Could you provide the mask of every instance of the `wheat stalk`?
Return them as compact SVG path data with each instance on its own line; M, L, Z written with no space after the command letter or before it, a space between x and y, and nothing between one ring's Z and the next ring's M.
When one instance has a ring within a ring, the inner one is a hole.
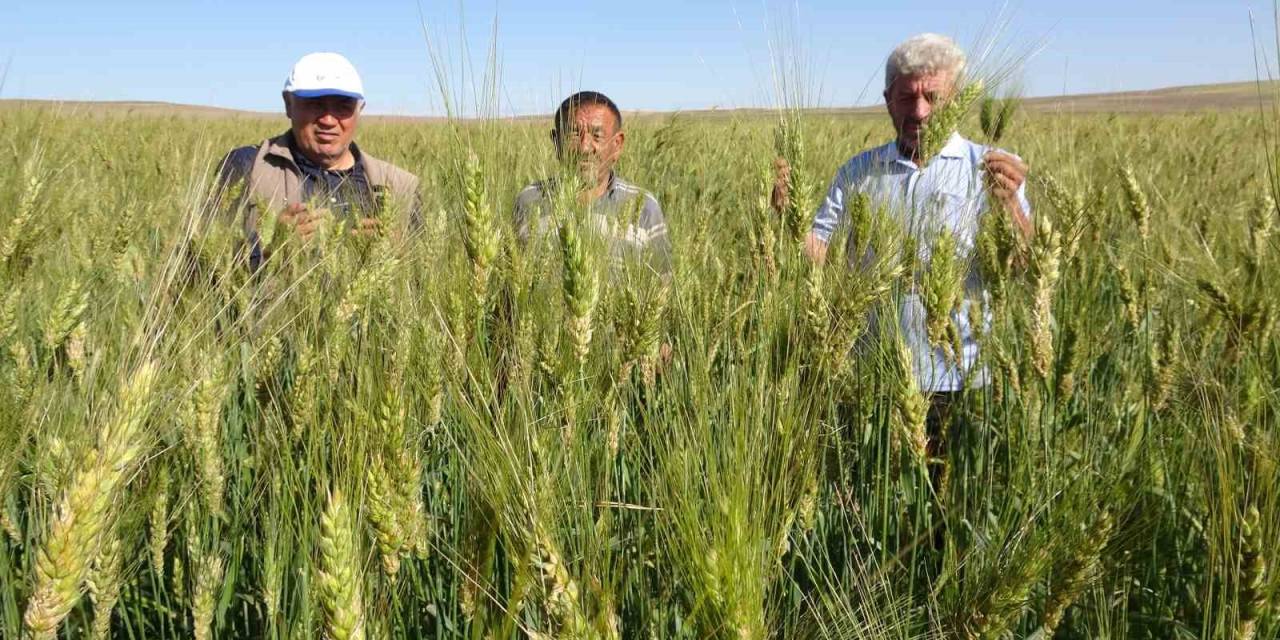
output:
M791 239L797 243L802 242L810 230L812 213L816 210L816 199L817 187L805 169L805 148L803 131L798 117L789 115L783 117L775 132L775 150L778 156L786 160L789 170L786 176L787 205L783 213L785 226Z
M775 172L766 170L763 174L763 184L762 195L755 209L756 215L754 221L753 231L755 235L755 241L753 245L754 255L758 272L766 276L767 280L771 281L778 275L778 262L776 253L777 235L773 221L775 212L771 200L771 193L774 188ZM785 160L780 159L776 162L785 164Z
M1153 409L1160 411L1166 407L1169 401L1174 381L1181 362L1178 351L1181 344L1181 335L1177 327L1172 327L1164 330L1156 343L1152 345L1149 361L1150 370L1148 390Z
M121 391L117 408L100 433L97 448L87 457L84 465L75 475L59 503L57 512L37 556L35 571L35 584L24 617L24 627L33 638L52 638L58 626L80 599L80 588L111 516L111 505L144 451L144 426L151 407L150 399L157 377L155 366L147 363L135 372Z
M926 427L928 408L928 401L919 389L912 362L912 352L900 335L895 341L892 367L894 374L892 390L894 413L899 440L905 444L913 459L920 465L926 464L928 457L928 441Z
M489 296L491 271L498 252L499 244L494 224L495 214L490 204L485 185L483 168L478 157L473 153L468 155L464 168L464 245L472 267L472 293L477 309L484 309Z
M97 640L102 640L110 637L111 618L114 607L119 599L122 581L124 546L117 535L106 535L101 551L95 561L86 582L87 587L93 602L94 613L92 635Z
M1097 579L1101 573L1100 556L1110 537L1114 521L1109 512L1103 511L1074 548L1069 549L1068 553L1054 570L1041 620L1041 627L1044 638L1052 638L1065 613Z
M319 541L320 567L316 581L321 605L324 610L328 636L337 640L359 640L365 637L365 623L362 592L363 582L353 516L341 492L335 491L330 494L327 507L322 516Z
M1141 325L1143 313L1143 300L1127 268L1123 265L1116 262L1112 265L1118 280L1119 290L1125 320L1130 330L1136 332Z
M187 412L187 437L197 463L202 499L210 514L220 517L224 514L223 495L226 481L222 455L221 417L223 400L229 388L226 373L210 354L201 357L200 375Z
M204 553L198 561L198 572L195 577L195 585L192 597L192 626L195 640L207 640L213 636L213 623L218 595L223 586L225 563L223 559L216 551L211 550Z
M81 317L88 305L88 294L79 281L74 279L63 286L50 311L44 327L44 342L46 347L51 350L59 348L80 322Z
M1126 198L1126 204L1131 218L1134 222L1144 246L1148 243L1151 235L1151 222L1152 210L1148 199L1132 170L1129 166L1123 166L1120 171L1122 185Z
M152 567L157 576L164 576L164 561L168 538L168 526L169 474L167 466L162 464L158 469L153 489L152 505L149 511L148 546Z
M593 333L593 314L598 294L598 277L589 262L580 232L578 221L571 215L565 217L559 228L559 235L563 267L562 274L562 288L566 311L566 328L576 369L581 369L589 352Z
M949 227L944 226L939 232L932 247L928 268L924 275L922 285L922 300L926 314L926 330L930 344L942 347L949 357L958 358L960 353L953 347L954 341L948 338L959 333L952 315L959 309L963 293L961 265L956 253L957 249L955 237Z
M1031 334L1029 338L1032 352L1032 363L1036 371L1044 381L1048 379L1053 361L1053 335L1052 331L1053 319L1052 304L1059 277L1060 242L1058 234L1046 217L1039 217L1037 221L1036 241L1033 250L1033 265L1035 269L1033 284L1033 299L1031 313Z
M540 581L545 609L550 614L556 634L550 637L582 638L588 637L590 626L581 608L579 588L576 581L570 576L558 548L547 534L541 532L541 527L534 526L540 532L536 534L530 563Z
M922 166L926 165L940 152L972 107L984 95L985 85L980 79L964 85L928 118L920 135L919 154Z
M1239 537L1240 543L1240 565L1236 598L1239 608L1233 637L1237 640L1252 640L1256 635L1259 622L1267 616L1269 606L1266 588L1269 572L1264 555L1261 514L1256 506L1250 505L1246 511L1240 525Z
M32 232L29 228L35 217L35 209L45 188L45 178L36 170L42 158L40 153L32 153L22 171L25 178L17 209L0 239L0 264L10 266L19 251L23 241L31 236Z
M1070 399L1076 389L1076 376L1081 367L1081 363L1085 350L1082 344L1082 334L1079 318L1072 318L1067 324L1063 333L1062 346L1058 361L1056 390L1060 407Z
M19 286L12 286L5 295L4 300L0 307L0 345L5 345L14 337L18 328L17 313L23 289Z
M998 144L1011 124L1018 107L1018 101L1012 98L998 99L988 96L981 99L980 114L980 126L987 139L994 144Z
M391 474L385 462L378 461L369 476L369 517L374 529L374 535L384 572L389 580L394 581L399 571L401 560L408 536L404 526L403 515L394 503L392 483L389 477ZM411 524L417 520L408 520Z

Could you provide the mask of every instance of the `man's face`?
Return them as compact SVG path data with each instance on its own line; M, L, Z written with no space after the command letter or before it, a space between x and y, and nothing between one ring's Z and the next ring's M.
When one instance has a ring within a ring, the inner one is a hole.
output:
M953 74L945 72L899 76L884 94L887 107L897 133L899 146L904 152L914 155L918 149L921 133L934 108L949 97L954 87Z
M286 114L291 119L291 128L297 146L308 158L322 165L334 164L345 155L353 138L362 106L359 100L344 96L328 96L309 98L285 95Z
M617 119L607 106L596 104L583 104L574 109L568 119L565 130L551 132L560 161L576 170L584 181L594 186L607 180L623 148L625 136L619 129Z

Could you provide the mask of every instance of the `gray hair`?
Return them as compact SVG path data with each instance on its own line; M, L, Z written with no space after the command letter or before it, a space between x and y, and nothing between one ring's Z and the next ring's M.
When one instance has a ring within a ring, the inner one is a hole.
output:
M886 92L900 76L945 72L959 75L964 69L966 62L966 55L954 41L949 37L933 33L925 33L911 37L897 46L887 59L885 73L885 86Z

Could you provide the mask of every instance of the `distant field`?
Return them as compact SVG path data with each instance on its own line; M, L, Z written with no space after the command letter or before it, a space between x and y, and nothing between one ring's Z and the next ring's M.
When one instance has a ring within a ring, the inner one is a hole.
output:
M1098 113L1107 112L1132 113L1169 113L1257 108L1260 98L1273 101L1280 83L1241 82L1164 88L1154 90L1029 98L1025 100L1026 107L1037 111ZM217 107L156 102L31 100L23 99L0 99L0 109L19 107L46 107L77 114L117 114L159 116L177 115L200 118L238 118L251 119L277 117L275 113L237 110ZM688 113L711 116L758 113L765 115L773 112L766 109L706 109ZM823 108L821 112L835 114L880 114L880 106L850 108ZM379 115L375 119L391 121L436 120L440 118ZM640 116L656 115L658 112L634 112Z
M1254 108L1258 106L1260 98L1274 100L1277 83L1266 83L1262 85L1252 82L1176 87L1145 91L1080 95L1046 98L1036 98L1027 101L1028 106L1038 110L1050 111L1067 110L1095 112L1168 112Z
M962 135L1016 152L1031 166L1027 187L1035 230L1024 236L999 207L957 219L939 207L971 196L938 191L909 210L847 194L848 209L825 264L809 263L802 245L833 174L851 155L893 137L881 108L792 114L738 110L630 118L619 174L650 191L666 213L673 273L658 275L631 244L638 208L601 220L572 197L554 197L544 238L518 240L511 205L526 184L558 173L544 116L493 123L374 118L360 126L360 147L420 176L421 217L394 206L375 210L387 234L357 237L320 197L309 203L321 221L314 237L302 237L241 183L214 199L209 184L224 153L286 129L283 115L145 103L6 103L0 115L0 395L0 638L319 638L553 640L1280 639L1280 234L1274 110L1257 111L1251 84L1037 100L1003 120L995 102L951 112ZM944 404L918 384L922 349L951 360L976 352L978 373ZM779 214L770 205L776 157L789 162L791 203ZM241 222L257 215L262 269L249 273ZM894 317L915 310L930 345L913 345ZM933 159L920 176L936 176L956 165Z

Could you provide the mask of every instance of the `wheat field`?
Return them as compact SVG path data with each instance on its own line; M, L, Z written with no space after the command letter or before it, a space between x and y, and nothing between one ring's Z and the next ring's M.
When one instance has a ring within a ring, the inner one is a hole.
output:
M0 263L0 638L1280 638L1280 336L1277 332L1280 224L1268 144L1274 117L1254 110L1154 115L1019 113L999 133L974 110L959 129L979 142L995 138L1028 161L1036 234L1025 246L1002 224L985 225L974 252L919 261L892 218L863 206L853 217L859 246L832 246L834 254L876 249L865 269L812 265L800 252L810 213L837 167L858 150L892 139L888 118L822 114L664 115L633 119L619 173L653 191L667 213L676 260L669 280L610 256L564 205L557 242L516 243L509 213L518 189L557 170L542 121L363 122L360 146L422 176L425 221L370 239L346 235L340 220L307 247L285 238L257 278L245 270L236 212L207 204L218 160L226 150L284 131L282 120L96 116L27 107L0 111ZM901 336L874 317L912 291L928 292L936 310L992 316L979 341L989 384L967 391L939 450L926 443L927 398L918 391ZM768 207L773 161L780 152L792 162L798 214L779 216ZM955 270L978 260L991 293L984 307L954 291Z

